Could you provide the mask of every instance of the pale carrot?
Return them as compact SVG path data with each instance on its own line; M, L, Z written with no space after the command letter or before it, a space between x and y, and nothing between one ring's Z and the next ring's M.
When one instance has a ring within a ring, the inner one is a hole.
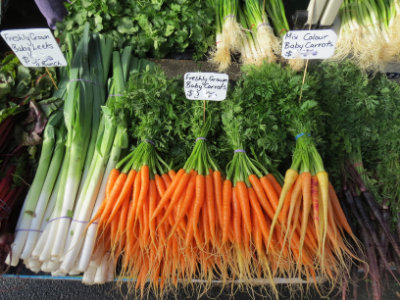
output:
M322 224L321 229L322 227L322 231L321 238L322 238L321 243L322 251L324 251L324 248L326 237L328 222L328 218L329 196L329 184L328 173L325 171L321 171L316 174L318 181L318 187L321 193L320 204L321 202L322 212L322 223L320 219L320 221Z
M309 216L311 209L312 205L311 186L311 173L309 172L303 172L302 179L302 190L303 202L302 217L301 222L300 237L300 250L302 249L306 235ZM301 250L300 251L300 255L301 254Z
M333 209L334 215L335 213L335 218L343 229L354 239L356 239L349 224L348 225L347 219L343 211L334 189L331 183L329 183L329 198L330 198Z
M268 245L270 244L270 240L272 236L274 228L275 227L279 217L279 215L283 207L285 200L286 196L289 192L293 184L298 176L298 172L295 170L291 168L287 170L285 174L284 185L282 189L282 191L280 195L278 205L273 219L271 225L270 233L269 238ZM267 252L268 250L269 246L268 248L267 246Z

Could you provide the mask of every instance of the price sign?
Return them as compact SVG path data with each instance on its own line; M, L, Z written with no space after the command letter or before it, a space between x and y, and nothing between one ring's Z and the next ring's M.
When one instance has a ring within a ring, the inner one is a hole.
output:
M283 39L282 48L282 56L287 59L325 59L329 58L334 54L337 38L336 34L333 30L327 29L329 30L300 30L290 31L286 33Z
M49 28L36 28L34 29L28 29L6 30L1 31L1 36L9 46L24 66L29 67L59 67L68 65L65 58Z
M184 88L187 99L194 100L202 100L221 101L225 99L226 97L228 87L229 77L228 75L223 73L201 72L189 72L184 75Z

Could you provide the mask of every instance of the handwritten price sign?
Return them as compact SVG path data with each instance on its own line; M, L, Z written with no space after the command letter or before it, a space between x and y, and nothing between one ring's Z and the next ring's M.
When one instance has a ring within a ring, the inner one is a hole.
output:
M221 101L225 99L226 97L229 79L229 77L227 74L219 73L213 73L189 72L184 75L184 88L187 99L194 100L202 100Z
M337 38L337 36L333 30L327 29L329 30L300 30L290 31L284 36L282 46L282 56L287 59L325 59L329 58L334 54Z
M6 30L1 31L1 36L9 46L24 66L29 67L57 67L66 66L67 64L66 60L50 30L46 28L39 28L35 29L28 29Z

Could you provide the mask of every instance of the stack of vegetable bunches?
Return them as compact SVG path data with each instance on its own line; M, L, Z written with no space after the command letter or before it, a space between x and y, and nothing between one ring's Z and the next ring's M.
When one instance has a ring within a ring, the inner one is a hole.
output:
M396 225L398 233L399 193L398 185L399 177L399 121L400 105L399 101L400 89L398 83L389 81L384 75L378 75L372 81L352 63L348 62L339 65L332 63L321 66L317 70L321 77L321 88L319 95L321 105L325 111L329 112L326 118L325 123L330 133L328 139L329 145L325 151L329 162L329 168L336 166L335 182L342 184L341 199L349 219L353 224L355 232L365 246L365 254L361 257L369 264L364 266L365 271L369 270L372 290L375 299L380 299L382 295L384 274L388 274L398 283L398 272L393 266L398 268L400 255L398 238L391 229ZM352 271L351 282L357 282L359 275L356 268ZM357 283L352 295L357 299ZM331 94L335 90L335 97ZM339 98L340 102L335 100Z
M341 22L340 32L338 38L335 54L332 59L337 60L342 60L349 57L362 69L380 70L389 62L398 61L400 36L398 34L400 23L400 2L396 0L383 1L377 0L345 0L340 10ZM374 47L369 46L374 44Z
M277 64L244 67L244 76L238 83L232 96L222 103L209 102L204 109L202 101L186 101L179 82L167 79L159 69L149 66L144 70L131 59L129 48L114 54L108 100L100 115L100 108L105 102L105 92L92 85L94 81L105 86L111 54L110 44L100 36L89 37L87 29L73 56L69 51L70 66L63 115L59 112L51 116L46 127L39 167L20 216L17 235L9 262L15 265L21 257L30 269L48 271L54 274L84 274L85 283L99 283L111 280L118 274L121 279L132 278L129 291L142 293L153 291L161 295L181 284L190 285L196 279L203 282L202 290L207 292L213 280L221 280L224 286L237 281L252 290L254 279L262 279L270 284L270 292L278 296L273 280L275 276L297 277L320 288L320 279L327 279L333 285L347 278L351 259L359 260L362 253L330 183L317 147L323 149L327 157L340 160L341 149L324 147L326 138L324 120L328 110L326 101L335 93L322 94L321 83L315 75L309 75L303 86L302 76ZM375 133L374 139L366 144L371 153L366 160L372 167L378 165L376 178L384 180L388 187L377 186L378 190L398 196L391 180L384 176L383 170L396 162L399 143L376 122L365 131ZM373 82L371 90L384 100L377 110L384 116L399 109L393 101L399 91L382 80ZM93 103L93 92L99 92L99 103L92 104L96 113L80 110L87 101ZM334 80L347 82L355 79L341 75L329 80L329 74L335 74L327 68L323 77L326 83ZM374 106L377 102L369 98L356 103L355 107ZM347 90L337 86L346 101L352 92L350 83ZM72 158L79 146L80 153L88 153L81 161ZM282 185L277 169L288 169ZM361 99L362 83L354 92L358 95L353 100ZM338 174L344 165L337 163L332 174ZM339 101L332 111L337 115L341 114ZM333 144L349 147L347 135L345 141ZM377 152L374 143L384 150ZM126 150L129 142L135 148ZM292 162L287 156L293 150ZM71 163L75 173L69 174ZM219 166L226 167L225 176ZM93 54L88 58L89 46ZM347 133L354 143L354 135ZM322 96L328 99L314 101ZM88 127L91 131L82 137ZM380 134L390 141L381 140Z
M163 194L166 187L171 181L175 173L170 165L163 160L160 153L172 149L179 137L174 134L173 128L178 116L174 111L178 112L180 98L174 96L174 90L178 90L177 83L167 79L161 71L153 66L147 66L144 71L132 73L125 95L111 104L112 109L116 117L121 118L121 122L127 124L127 128L131 142L139 144L116 165L108 179L105 199L93 217L91 223L97 222L96 241L95 248L91 259L94 264L109 251L113 262L117 262L122 253L121 276L146 279L145 275L157 261L164 258L160 255L160 251L154 252L149 243L153 246L156 240L154 222L149 220L150 214L154 212L155 206ZM91 275L89 269L84 278L87 283ZM143 286L144 282L138 279L138 285ZM137 238L143 234L143 239ZM137 264L138 260L142 263Z
M33 172L26 172L34 168L36 158L35 149L42 141L41 137L47 120L45 113L41 110L46 108L43 100L49 97L53 89L53 83L43 68L29 69L21 65L15 55L9 54L1 61L0 74L1 81L0 88L0 241L0 273L5 269L4 263L13 239L12 234L17 216L21 205L33 176ZM54 69L50 71L54 75Z
M290 277L296 276L316 279L317 275L329 278L333 284L341 279L341 273L347 270L349 258L355 254L347 245L346 237L342 232L343 228L355 239L342 212L332 187L328 185L327 174L324 170L322 160L317 151L312 140L308 135L313 131L317 137L322 133L318 126L322 113L315 99L317 84L316 78L312 76L307 79L303 88L303 98L299 101L300 88L302 84L302 77L287 68L283 68L275 64L266 64L260 67L246 67L243 79L235 89L233 98L239 105L230 104L227 100L227 106L233 105L231 112L225 111L224 126L237 128L231 131L235 134L227 134L234 142L232 146L241 150L247 139L253 143L248 146L252 153L257 153L254 157L262 162L261 166L254 162L247 165L247 171L253 165L258 166L264 174L268 174L262 166L270 166L272 161L269 157L275 157L282 160L281 168L286 165L285 156L291 147L287 140L291 134L297 136L291 167L286 174L282 192L278 193L279 201L265 191L271 205L263 207L267 215L268 237L265 243L265 251L276 259L270 260L276 264L272 267L273 274L285 274ZM255 119L262 121L254 124ZM244 156L243 152L236 155ZM227 178L230 174L228 167ZM249 182L255 187L255 183Z
M254 65L260 65L263 61L274 62L280 57L281 53L280 39L289 29L282 0L266 1L258 0L244 1L233 0L223 1L210 1L215 8L216 14L216 46L212 56L212 60L218 67L220 71L224 71L231 65L231 54L240 54L240 58L243 65L251 64ZM293 69L298 70L303 67L303 59L287 61Z
M307 81L303 91L303 99L299 106L298 99L302 77L277 65L269 64L259 68L251 68L235 90L233 98L224 102L222 115L225 140L222 148L235 152L227 165L226 180L222 176L211 151L216 128L218 129L219 103L209 103L206 108L206 117L204 121L202 103L182 100L182 93L176 92L178 96L164 102L168 92L179 90L157 73L139 73L132 77L127 94L117 106L121 109L131 107L125 117L133 122L129 130L138 146L122 160L110 174L103 203L90 222L98 223L95 247L91 258L94 266L106 260L116 269L116 262L120 261L119 276L136 279L131 289L143 294L147 289L162 294L181 283L190 283L195 279L203 280L205 292L215 278L226 284L237 279L250 289L255 278L267 280L271 285L271 290L277 295L273 280L273 276L300 277L318 285L318 277L325 277L336 284L346 272L350 257L357 257L347 243L345 232L358 244L344 216L334 191L330 185L320 157L310 137L306 134L298 137L292 165L286 177L283 189L265 165L277 165L268 157L278 153L279 162L286 154L280 153L275 144L283 144L290 132L310 132L315 124L305 121L307 116L322 114L314 100L316 79L312 77ZM175 173L173 168L164 162L179 156L159 154L163 140L168 151L181 137L194 135L195 145L185 164ZM249 108L271 104L265 118L259 116L260 112ZM263 144L264 132L271 140ZM285 126L289 127L287 133L279 135ZM248 121L260 118L261 124ZM273 104L276 97L282 97L277 104ZM256 155L246 154L246 147L250 153L261 153ZM290 83L283 89L282 82ZM173 131L172 124L179 124ZM90 279L90 271L84 275ZM176 112L181 116L178 123ZM243 101L246 94L250 97ZM255 82L260 85L257 90Z
M182 157L179 141L183 135L181 128L189 127L178 121L186 112L179 109L183 105L181 87L177 81L167 80L164 74L157 68L148 66L146 70L132 74L125 96L121 98L113 104L115 114L122 117L122 121L127 123L131 143L139 144L133 151L124 157L112 171L108 179L105 199L90 223L98 223L96 244L92 257L93 262L104 256L108 251L111 256L111 260L117 262L120 258L120 276L137 279L137 286L143 290L148 277L152 277L151 284L155 286L169 284L173 273L169 268L178 267L175 256L171 244L160 243L159 239L165 240L170 228L169 222L158 229L156 219L151 216L155 211L156 205L161 201L166 189L170 185L176 174L170 163L166 163L161 157L167 154L168 159ZM84 276L85 282L91 275L89 270ZM161 275L162 282L157 281ZM179 97L175 96L178 91ZM169 227L164 230L165 225Z

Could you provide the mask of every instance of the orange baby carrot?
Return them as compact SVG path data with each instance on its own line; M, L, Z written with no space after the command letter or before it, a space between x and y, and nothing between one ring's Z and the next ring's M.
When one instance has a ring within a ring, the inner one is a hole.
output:
M273 219L275 212L275 211L265 193L263 186L257 176L253 174L249 175L249 180L253 188L253 189L257 196L258 200L265 212L268 216L269 218Z
M217 170L214 170L212 176L213 174L214 192L214 197L217 214L218 223L221 229L222 227L223 213L222 194L222 181L221 172Z
M132 192L133 186L134 181L136 176L136 171L132 169L129 173L121 192L118 197L117 201L115 203L111 213L106 224L112 220L116 215L118 213L121 206L127 198L129 201L129 198Z
M168 205L170 200L172 196L175 192L178 185L181 181L181 178L186 174L187 174L184 169L180 169L169 186L167 188L161 199L158 204L156 209L153 214L152 218L154 218L159 214L160 214L163 209Z
M147 165L143 165L141 168L141 186L139 196L137 203L136 212L136 217L137 219L140 213L141 215L143 206L145 200L148 199L148 191L150 183L149 171L149 167Z
M230 226L231 218L231 213L232 191L232 182L228 179L226 179L223 184L223 190L222 195L223 199L222 204L222 213L223 211L222 218L222 242L223 244L227 242L229 237Z
M205 203L207 203L207 205L205 209L207 211L208 215L209 229L210 233L210 237L213 243L217 242L216 241L216 208L214 196L214 186L212 174L210 174L206 176L205 181L206 195L205 199Z
M250 206L247 187L245 183L243 181L239 181L236 185L236 195L241 209L243 222L244 222L249 234L251 234L251 226L252 228L251 221L251 217Z
M205 179L204 175L200 174L197 174L196 179L195 197L193 205L193 217L192 221L193 233L195 235L197 235L198 223L200 212L202 208L204 203L205 193Z

